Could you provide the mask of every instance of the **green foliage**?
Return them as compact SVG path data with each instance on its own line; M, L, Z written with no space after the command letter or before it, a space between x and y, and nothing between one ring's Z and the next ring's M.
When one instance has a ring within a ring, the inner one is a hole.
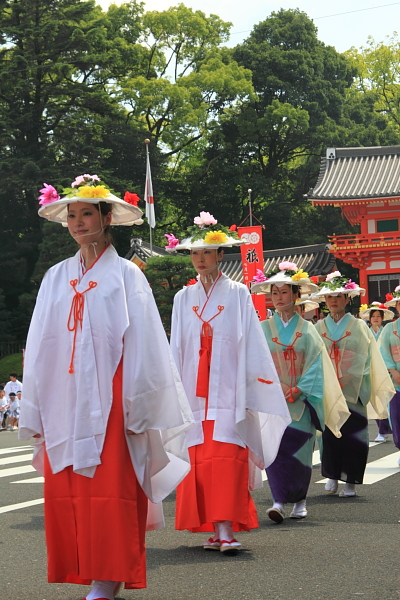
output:
M0 383L7 383L9 380L9 376L10 372L16 372L20 381L22 380L22 353L18 353L16 354L12 354L0 359Z
M179 4L166 10L145 12L143 3L132 0L104 11L91 0L3 0L0 4L0 192L2 251L0 279L5 298L0 297L0 334L5 339L24 339L40 280L49 266L75 253L75 244L58 225L44 224L37 215L37 195L44 182L67 189L76 176L87 172L101 176L120 197L127 191L143 194L145 175L145 138L149 138L157 225L153 232L153 242L164 247L167 230L181 239L183 232L193 224L193 217L204 209L218 218L217 229L242 222L249 213L247 189L252 188L253 213L265 223L264 248L279 248L325 242L328 235L355 232L334 207L313 208L304 196L316 181L325 147L399 144L399 41L396 35L377 45L372 39L366 48L342 54L318 40L315 24L299 9L274 12L256 26L245 41L232 50L224 46L232 26L218 17ZM164 294L159 303L167 329L171 302L165 295L189 280L177 267L180 258L171 257L171 269L178 282L166 280L157 293ZM112 232L119 255L127 254L131 234L148 239L148 227L115 227Z
M144 71L126 78L120 94L125 104L130 106L129 118L138 123L145 125L156 144L162 142L168 149L166 156L172 156L200 138L215 127L217 117L226 107L252 96L251 73L233 61L230 52L220 47L221 43L227 40L232 23L223 22L217 15L206 16L203 12L190 9L181 4L161 12L157 11L147 12L143 18L143 36L145 45L149 48Z
M399 134L400 119L400 36L395 32L391 37L387 36L386 41L377 43L371 36L368 40L367 47L363 47L358 50L353 47L345 54L352 62L357 72L357 76L354 87L373 102L374 110L377 115L383 115L387 121L393 125Z
M188 281L196 276L190 257L177 255L175 256L159 257L155 257L148 259L145 271L145 274L151 286L160 314L165 330L169 336L171 328L171 317L174 295L186 285Z

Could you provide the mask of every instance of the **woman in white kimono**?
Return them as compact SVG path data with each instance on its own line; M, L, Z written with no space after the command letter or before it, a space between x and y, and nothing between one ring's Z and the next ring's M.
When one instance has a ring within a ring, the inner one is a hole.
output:
M274 461L284 430L290 421L290 417L275 368L261 329L248 289L243 285L231 280L219 270L224 248L243 243L233 231L223 227L208 213L202 213L194 221L197 226L191 228L189 237L180 243L169 235L169 249L190 251L193 264L198 274L198 281L193 285L188 285L175 296L172 319L171 348L195 418L195 425L187 434L192 470L177 489L176 529L194 532L214 532L204 545L204 549L235 552L242 545L234 538L233 531L247 531L258 526L257 513L248 490L261 486L261 470Z
M374 336L376 341L378 341L383 330L383 322L391 321L394 317L394 313L388 309L387 305L377 302L373 302L369 308L366 304L360 306L360 317L365 321L370 323L370 330ZM378 434L374 441L377 442L386 442L392 432L392 431L388 417L387 419L375 419L378 427Z
M23 398L19 434L20 439L37 438L33 464L44 476L45 520L49 582L94 585L85 600L113 600L121 583L127 588L146 588L145 543L146 518L150 529L162 526L162 509L158 503L176 486L189 470L184 434L192 419L185 395L172 363L166 338L148 282L135 265L118 256L109 239L109 224L132 225L142 214L138 208L114 196L96 176L84 175L76 179L69 194L61 199L54 188L46 184L42 191L40 216L67 226L80 248L75 256L56 265L47 272L40 288L28 336L24 374ZM168 449L168 442L173 439L178 450L174 455Z
M312 474L312 460L317 430L322 432L326 426L330 428L334 436L341 437L340 430L350 414L325 349L324 345L313 324L305 320L295 311L302 306L315 307L308 299L302 301L299 297L300 293L307 294L318 290L318 286L311 282L307 274L297 267L295 263L283 262L267 276L259 274L256 282L252 286L252 293L267 293L272 299L275 311L273 318L263 321L261 325L279 375L292 420L282 439L276 459L266 470L274 504L267 512L268 518L277 523L281 523L285 517L285 504L294 503L293 509L290 514L290 518L301 519L307 516L306 498Z

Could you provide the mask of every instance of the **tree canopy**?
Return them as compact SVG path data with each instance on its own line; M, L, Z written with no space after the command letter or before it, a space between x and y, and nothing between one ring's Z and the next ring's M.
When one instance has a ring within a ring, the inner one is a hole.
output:
M248 214L247 189L253 189L254 213L266 225L265 248L285 247L326 241L327 234L352 232L336 209L313 209L304 196L317 179L321 155L327 146L399 144L398 73L399 42L396 35L379 44L370 39L367 47L341 54L318 39L317 28L305 13L297 9L273 12L255 26L245 41L234 48L226 47L232 24L179 3L163 11L145 11L143 3L132 0L104 11L91 0L3 0L0 4L0 150L2 259L0 265L0 328L2 339L24 339L38 287L46 268L75 252L75 245L61 227L42 222L37 213L37 196L44 183L66 187L81 173L97 173L122 197L127 190L142 195L145 177L145 139L149 137L157 222L152 241L162 246L165 232L180 236L200 210L211 211L222 224L239 224ZM115 228L113 232L118 253L127 254L131 234L148 239L148 228Z

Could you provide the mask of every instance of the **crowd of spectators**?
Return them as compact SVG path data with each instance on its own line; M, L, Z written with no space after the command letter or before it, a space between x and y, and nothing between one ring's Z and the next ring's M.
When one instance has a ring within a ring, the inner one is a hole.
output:
M22 392L22 384L18 379L17 373L13 372L10 375L10 380L5 384L0 384L0 431L14 431L18 429L18 425L20 409L20 404Z

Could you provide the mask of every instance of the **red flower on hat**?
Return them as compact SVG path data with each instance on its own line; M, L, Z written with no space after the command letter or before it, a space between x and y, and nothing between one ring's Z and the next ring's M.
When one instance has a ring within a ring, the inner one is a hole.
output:
M311 276L310 279L310 281L314 283L314 284L318 284L319 279L318 276Z
M387 302L393 300L393 295L391 293L387 293L386 296L386 300Z
M124 201L132 205L137 207L140 200L140 197L135 193L131 193L127 191L124 196Z
M230 226L229 229L231 231L235 231L237 230L237 226L234 224Z
M189 280L186 284L186 286L195 285L197 282L197 280L193 278Z

